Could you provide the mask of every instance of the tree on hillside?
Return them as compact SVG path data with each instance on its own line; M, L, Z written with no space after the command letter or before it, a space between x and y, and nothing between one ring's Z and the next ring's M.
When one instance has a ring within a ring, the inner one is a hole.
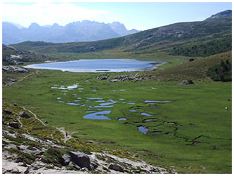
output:
M212 80L217 81L227 82L228 81L232 81L232 65L227 59L224 63L223 59L220 64L212 67L207 71L207 74Z

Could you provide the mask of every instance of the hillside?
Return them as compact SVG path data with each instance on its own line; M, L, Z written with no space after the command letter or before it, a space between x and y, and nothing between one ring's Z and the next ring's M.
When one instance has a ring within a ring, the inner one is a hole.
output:
M119 50L122 52L130 52L138 54L143 53L147 53L164 52L168 54L176 55L195 56L206 56L223 52L231 50L232 22L232 18L230 17L224 18L216 18L211 20L207 20L195 22L191 22L177 23L144 31L134 34L122 37L111 39L92 42L88 42L70 43L59 44L40 42L24 42L19 44L13 45L17 48L21 49L37 51L41 53L67 52L74 53L97 52L105 50Z
M191 62L185 62L185 63L173 66L167 69L164 69L157 72L149 72L145 74L149 75L147 76L152 75L151 77L159 81L173 81L192 80L199 81L203 80L210 81L211 79L210 74L209 76L208 71L209 69L219 65L222 61L225 62L228 60L228 62L232 63L232 51L227 51L229 52L225 52L207 57L199 58ZM218 76L218 73L215 74ZM226 80L222 81L225 82L225 81Z
M12 44L27 41L39 41L59 43L74 42L91 41L107 39L112 38L119 37L138 32L137 30L127 30L124 25L118 22L109 23L107 24L93 21L85 20L79 23L79 21L67 24L66 26L61 26L56 23L52 25L48 26L41 26L36 23L32 23L28 28L19 28L19 26L8 22L2 22L2 32L3 44Z
M26 62L43 62L49 60L53 60L56 58L52 58L48 56L41 54L33 52L27 51L19 50L11 46L3 45L2 46L2 59L3 65L22 65Z

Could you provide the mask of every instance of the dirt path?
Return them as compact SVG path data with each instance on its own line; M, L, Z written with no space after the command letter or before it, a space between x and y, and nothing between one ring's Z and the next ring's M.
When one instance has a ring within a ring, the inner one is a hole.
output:
M72 136L67 133L64 128L65 127L60 127L62 128L55 128L58 130L64 135L64 138L60 139L64 141L64 143L67 143L65 142L72 138Z
M35 114L31 111L30 110L25 108L26 107L22 107L24 110L30 112L34 117L36 119L41 122L44 126L46 126L45 123L40 120L36 115L37 114Z
M25 79L30 76L34 74L34 73L27 75L17 81L16 83L19 82L23 81Z

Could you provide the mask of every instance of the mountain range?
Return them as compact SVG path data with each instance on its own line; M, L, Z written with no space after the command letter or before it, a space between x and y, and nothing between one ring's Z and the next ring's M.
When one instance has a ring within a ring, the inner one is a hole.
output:
M23 42L13 46L18 49L34 51L45 54L53 52L78 53L93 52L97 52L105 50L117 50L123 52L138 54L149 53L166 53L170 55L199 56L207 56L231 50L232 48L232 11L228 10L214 15L202 21L190 22L182 22L168 25L143 31L133 34L117 38L98 41L88 42L61 43L61 44L41 42Z
M108 24L85 20L81 22L76 22L70 23L65 26L61 26L55 23L56 24L45 26L41 26L36 23L32 23L28 28L25 28L16 24L5 22L2 23L2 44L13 44L22 42L27 41L40 41L57 43L76 42L93 41L106 39L119 37L135 33L140 31L134 30L136 29L129 30L122 24L118 22L106 23Z

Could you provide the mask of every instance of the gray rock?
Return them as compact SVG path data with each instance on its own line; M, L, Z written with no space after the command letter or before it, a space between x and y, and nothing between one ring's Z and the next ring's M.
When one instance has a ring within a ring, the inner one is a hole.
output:
M31 166L33 170L37 170L41 168L41 167L38 163L35 163L31 164Z
M13 122L9 123L9 125L10 126L16 129L19 129L19 124L16 122Z
M30 116L28 114L24 112L20 112L20 116L26 118L30 118Z
M180 83L178 84L180 85L193 85L195 83L191 80L184 80Z
M82 170L81 169L78 165L75 165L74 168L78 170ZM84 169L83 168L83 170L84 170Z
M29 174L31 167L27 167L27 168L24 172L24 174Z
M91 171L95 170L98 166L97 164L93 163L90 164L90 169Z
M33 147L31 151L30 149L29 151L28 146L22 145L20 145L16 147L19 148L17 149L24 151L22 152L27 153L35 155L41 155L45 152L38 149L35 147Z
M17 149L17 146L14 144L9 144L4 147L4 148L9 149L13 148L11 149Z
M18 168L15 167L10 170L8 171L11 173L16 174L20 174L21 173Z
M6 174L7 172L8 171L4 168L2 168L2 174Z
M24 145L20 145L16 147L20 150L25 150L29 147Z
M82 168L86 167L87 168L90 170L90 158L85 154L77 152L69 152L71 159L71 161L77 165Z
M110 80L110 82L119 82L119 80L117 79L114 79Z
M69 164L71 160L71 157L69 155L65 154L62 156L62 163L60 163L64 166L70 165Z
M13 73L27 73L30 72L26 69L21 67L11 66L3 66L2 69L2 71Z
M100 80L104 80L108 79L108 76L103 76L101 77L96 78Z
M12 111L8 110L4 110L5 113L8 114L12 114Z
M116 164L110 164L108 168L116 171L123 172L124 172L123 168L120 166Z
M87 171L88 171L88 169L84 167L84 168L79 169L84 172Z

